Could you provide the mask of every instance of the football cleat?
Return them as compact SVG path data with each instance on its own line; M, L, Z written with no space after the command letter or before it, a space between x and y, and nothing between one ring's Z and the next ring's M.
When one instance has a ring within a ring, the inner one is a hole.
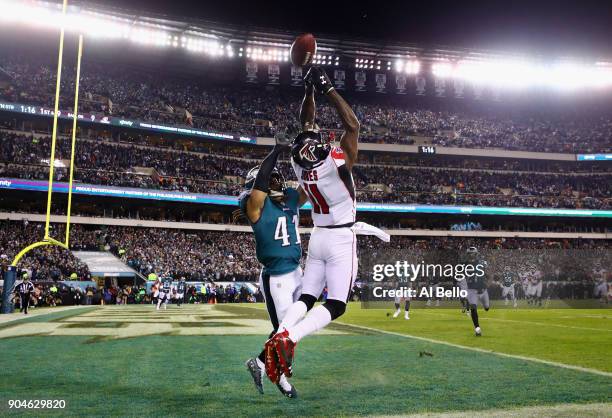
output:
M260 394L264 393L263 387L262 376L262 370L259 366L255 358L251 358L246 361L245 365L247 369L250 373L253 379L256 388Z
M406 310L405 315L405 320L409 320L410 319L409 314Z
M285 381L285 385L286 385L290 388L286 389L285 389L281 383L279 383L276 385L281 393L288 398L293 398L291 399L297 398L298 395L296 390L294 386L292 385L287 381Z
M479 337L482 335L481 330L481 328L480 327L476 327L475 330L475 335Z
M400 312L400 310L399 309L395 311L393 315L393 318L397 318L399 316Z
M280 369L283 374L288 377L292 377L292 366L294 355L295 343L289 338L289 334L287 330L277 333L271 340L278 358Z
M266 357L265 362L265 370L266 374L271 381L276 384L278 383L281 375L278 358L277 354L275 350L273 339L271 338L265 343L264 348Z

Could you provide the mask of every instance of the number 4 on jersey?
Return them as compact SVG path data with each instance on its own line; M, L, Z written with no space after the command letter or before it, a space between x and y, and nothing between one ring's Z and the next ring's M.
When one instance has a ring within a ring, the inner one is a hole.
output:
M277 240L282 240L282 246L289 246L290 244L289 240L289 236L287 228L287 218L283 216L278 218L277 223L275 230L274 239ZM293 215L293 222L295 229L296 236L297 238L295 244L300 244L300 237L298 229L297 220L297 215Z

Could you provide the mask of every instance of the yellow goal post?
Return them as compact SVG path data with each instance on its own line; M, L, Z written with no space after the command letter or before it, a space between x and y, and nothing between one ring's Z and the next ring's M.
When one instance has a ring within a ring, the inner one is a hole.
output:
M79 86L83 45L83 35L79 33L78 42L77 65L75 84L75 88L72 131L71 142L71 151L69 169L68 204L67 203L65 238L61 240L50 237L50 224L54 177L55 152L57 137L57 132L62 66L65 32L65 27L62 25L60 32L55 98L51 147L51 152L49 162L49 174L45 228L44 236L42 240L29 245L21 250L15 257L12 262L11 266L17 266L18 262L30 251L41 246L55 245L69 250L69 243L71 219L72 194L74 170L74 161L76 145L76 133L78 114L79 92ZM65 18L67 7L67 0L63 0L62 13Z

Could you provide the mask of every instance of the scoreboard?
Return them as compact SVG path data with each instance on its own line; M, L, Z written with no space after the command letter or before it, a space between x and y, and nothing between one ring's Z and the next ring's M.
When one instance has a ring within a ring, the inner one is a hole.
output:
M436 153L436 149L435 146L424 146L420 145L422 146L418 146L418 153L421 154L430 154L432 155Z

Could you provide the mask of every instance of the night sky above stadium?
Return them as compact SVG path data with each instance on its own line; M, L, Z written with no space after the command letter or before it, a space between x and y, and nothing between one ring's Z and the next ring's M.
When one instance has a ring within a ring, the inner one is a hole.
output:
M305 31L342 37L358 37L367 39L410 42L425 46L443 45L473 48L488 48L556 55L611 54L612 47L612 1L569 1L565 0L511 1L442 1L438 0L346 2L330 1L253 1L225 0L221 1L165 0L98 0L98 5L109 5L147 12L160 13L175 17L191 17L241 25L273 28L298 32Z

